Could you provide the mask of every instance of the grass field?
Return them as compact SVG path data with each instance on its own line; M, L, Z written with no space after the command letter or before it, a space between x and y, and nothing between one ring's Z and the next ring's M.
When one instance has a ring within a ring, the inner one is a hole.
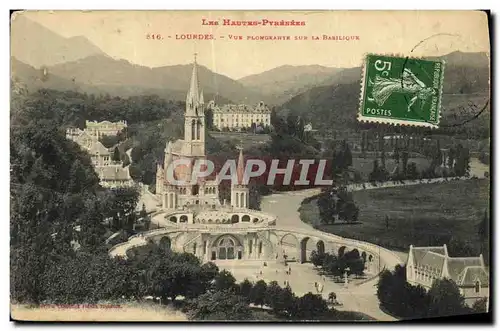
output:
M353 224L319 225L320 230L355 239L371 242L392 249L407 251L410 244L418 246L450 244L454 240L469 246L474 254L480 255L481 249L481 242L477 233L477 225L482 220L485 210L489 208L489 180L482 180L471 180L432 184L426 184L403 187L369 190L353 192L354 201L360 210L359 223ZM303 204L300 211L302 220L306 222L313 223L319 219L316 198ZM450 255L455 256L452 248L450 246ZM386 215L388 219L388 227L386 227Z

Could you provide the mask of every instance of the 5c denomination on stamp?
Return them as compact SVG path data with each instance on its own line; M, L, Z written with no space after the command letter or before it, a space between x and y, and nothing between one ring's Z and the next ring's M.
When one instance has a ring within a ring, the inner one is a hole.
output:
M409 125L431 127L438 127L440 116L441 99L444 73L444 61L438 60L426 60L413 58L368 54L365 59L358 120L362 121L400 125Z

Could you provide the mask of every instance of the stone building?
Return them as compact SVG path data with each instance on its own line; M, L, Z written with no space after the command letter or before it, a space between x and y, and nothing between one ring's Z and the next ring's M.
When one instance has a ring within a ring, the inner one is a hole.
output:
M457 285L461 294L464 296L466 305L472 306L476 301L489 296L489 275L484 263L483 256L475 257L449 257L446 245L434 247L415 247L411 244L406 267L407 281L413 285L420 285L429 290L435 280L445 278L453 280Z
M157 165L156 184L156 195L160 212L171 227L182 227L185 231L183 238L175 241L181 243L170 247L175 250L191 252L203 260L252 259L267 259L276 255L270 240L270 230L276 225L276 218L272 215L249 209L249 187L243 183L244 165L243 152L240 150L235 177L231 187L231 202L220 202L217 176L204 178L192 183L193 166L197 160L206 159L205 146L205 107L203 93L199 91L198 82L197 65L195 60L189 89L186 100L184 138L173 142L167 141L163 165ZM183 160L187 165L180 165L171 170L175 183L169 180L168 169L176 160ZM161 244L170 246L170 238L164 238Z
M243 128L251 128L253 123L257 126L266 127L270 125L271 110L262 101L258 104L256 106L227 104L219 107L214 101L210 101L206 109L211 109L213 113L213 121L212 126L221 130L225 129L236 130Z
M134 184L129 172L129 166L123 167L122 161L118 162L112 161L112 152L105 147L98 139L104 135L113 132L108 130L112 126L104 126L104 131L91 126L90 130L87 128L83 130L76 128L71 128L67 129L66 134L67 139L69 139L79 144L89 155L96 172L99 177L101 185L105 187L124 187L133 186ZM103 123L108 123L115 124L110 122L104 121ZM125 122L118 122L118 124L123 123ZM88 123L96 123L94 122L87 122ZM117 132L121 131L120 128Z
M120 132L127 127L126 121L111 122L107 121L98 122L96 121L86 121L86 131L91 135L98 138L102 136L116 136Z

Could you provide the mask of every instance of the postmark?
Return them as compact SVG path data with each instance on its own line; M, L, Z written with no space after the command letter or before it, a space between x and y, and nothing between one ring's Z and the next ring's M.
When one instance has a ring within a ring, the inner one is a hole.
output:
M360 106L358 117L360 121L381 123L397 125L407 125L437 128L439 124L445 63L441 60L427 60L415 58L385 55L367 54L365 59L361 89Z

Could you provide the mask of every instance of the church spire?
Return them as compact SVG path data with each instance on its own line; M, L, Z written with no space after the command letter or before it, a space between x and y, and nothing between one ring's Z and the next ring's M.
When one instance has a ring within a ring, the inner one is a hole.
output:
M186 103L194 105L198 104L200 95L198 87L197 63L196 59L197 53L195 53L194 56L194 60L192 73L189 91L188 91Z
M237 184L242 185L243 185L243 180L245 167L244 163L243 150L241 147L240 150L237 167Z
M165 170L166 170L168 166L172 163L171 144L171 143L169 140L166 145L165 152L164 162L164 166Z

